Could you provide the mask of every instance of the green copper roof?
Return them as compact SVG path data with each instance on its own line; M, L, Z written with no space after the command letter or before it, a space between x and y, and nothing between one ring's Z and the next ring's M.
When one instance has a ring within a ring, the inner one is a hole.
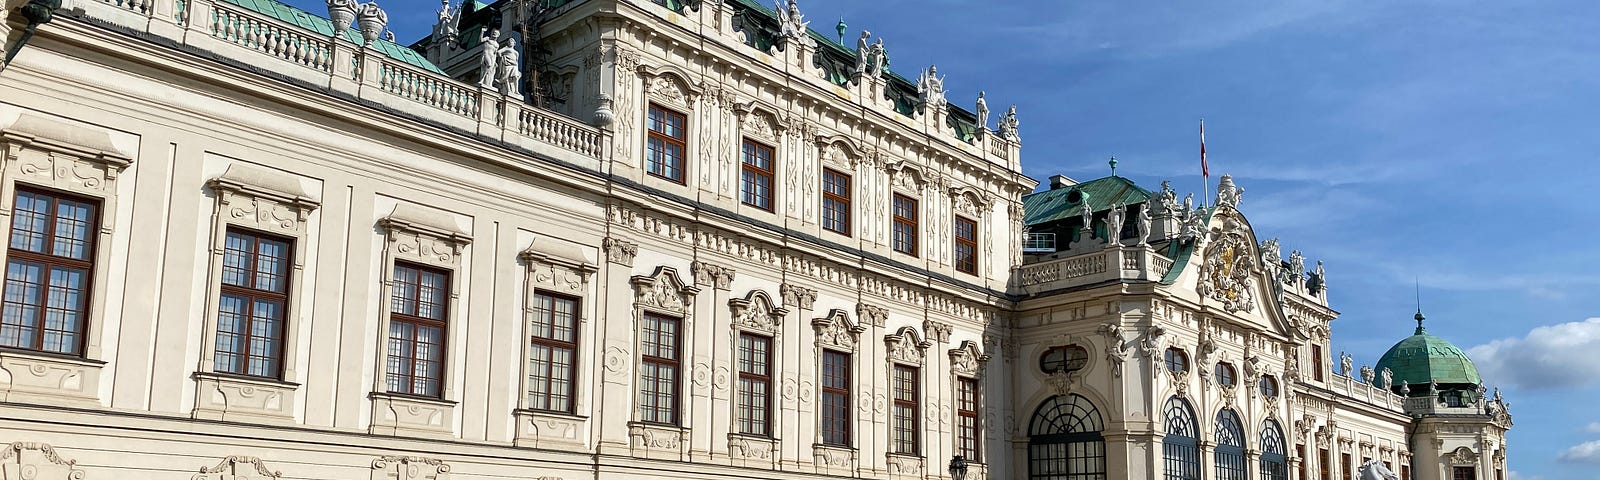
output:
M1116 176L1110 176L1077 184L1072 186L1053 189L1031 194L1023 197L1024 223L1029 226L1051 222L1063 219L1076 218L1080 215L1082 202L1087 202L1093 212L1109 210L1113 204L1119 203L1126 206L1143 203L1152 197L1153 193L1138 186L1128 179ZM1078 191L1078 195L1071 194Z
M1428 334L1420 324L1422 315L1418 312L1419 325L1413 335L1398 342L1383 355L1376 366L1378 371L1388 367L1393 373L1393 382L1397 390L1403 381L1411 385L1410 391L1415 393L1424 390L1417 387L1434 381L1442 385L1464 386L1481 384L1481 378L1470 358L1460 349L1448 341Z
M273 0L222 0L224 1L304 28L325 36L333 36L333 26L331 21L325 18ZM441 70L416 52L389 41L380 39L373 43L374 48L391 58L435 73L444 74ZM353 26L344 32L343 38L358 45L362 43L362 38L358 29Z

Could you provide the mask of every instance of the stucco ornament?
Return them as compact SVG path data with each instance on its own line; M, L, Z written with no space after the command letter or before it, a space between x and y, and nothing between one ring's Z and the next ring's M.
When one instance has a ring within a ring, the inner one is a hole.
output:
M789 0L786 7L782 2L775 4L774 10L777 14L780 27L779 38L780 42L808 42L808 22L804 21L803 16L798 7L796 0Z
M370 46L379 39L387 24L388 19L386 12L379 7L376 2L371 2L359 5L357 12L358 25L366 45Z
M1014 141L1019 141L1019 124L1016 114L1016 105L1012 104L1006 113L1002 115L998 123L998 129L999 135L1003 138Z
M327 0L326 4L331 22L334 30L333 37L337 38L342 37L344 33L355 20L358 6L355 0Z
M1243 225L1235 219L1229 218L1222 229L1213 231L1211 241L1206 250L1205 259L1200 270L1200 278L1197 290L1200 294L1221 302L1227 312L1253 312L1254 302L1250 275L1256 266L1255 244L1246 237Z
M1236 208L1242 199L1244 189L1235 185L1231 175L1225 174L1221 177L1217 190L1217 205Z

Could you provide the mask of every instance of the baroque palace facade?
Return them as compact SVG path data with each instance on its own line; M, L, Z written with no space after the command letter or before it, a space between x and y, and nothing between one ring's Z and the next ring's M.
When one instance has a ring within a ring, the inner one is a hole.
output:
M601 0L445 5L432 35L408 47L383 38L387 14L376 5L330 0L327 18L268 0L64 0L6 0L1 28L8 57L0 72L0 203L6 271L0 311L0 480L129 478L258 479L906 478L1169 479L1504 479L1509 414L1459 349L1419 327L1371 369L1331 355L1332 320L1323 268L1258 237L1238 207L1242 191L1227 178L1203 205L1114 176L1085 182L1054 176L1045 191L1022 173L1015 107L992 122L982 94L972 111L951 104L933 66L911 80L891 73L886 45L863 31L853 48L809 29L795 2Z

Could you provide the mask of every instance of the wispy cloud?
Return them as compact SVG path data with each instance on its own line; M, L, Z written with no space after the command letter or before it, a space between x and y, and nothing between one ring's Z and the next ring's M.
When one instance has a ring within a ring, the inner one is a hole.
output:
M1586 426L1585 431L1588 433L1593 433L1600 434L1600 422L1591 422Z
M1586 442L1570 447L1564 451L1557 457L1560 461L1568 463L1576 463L1600 465L1600 440Z
M1596 361L1596 352L1600 352L1600 316L1580 322L1571 322L1534 328L1521 338L1504 338L1469 348L1467 353L1487 382L1511 385L1531 390L1577 388L1600 385L1600 362ZM1595 458L1600 461L1600 442L1591 442Z

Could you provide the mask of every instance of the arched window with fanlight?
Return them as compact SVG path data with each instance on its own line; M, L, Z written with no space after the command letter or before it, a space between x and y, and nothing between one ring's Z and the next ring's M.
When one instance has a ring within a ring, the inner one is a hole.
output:
M1288 475L1286 451L1286 444L1283 432L1275 420L1268 419L1263 422L1260 435L1260 447L1261 453L1260 460L1261 480L1288 480Z
M1198 447L1198 425L1193 410L1187 401L1177 397L1170 397L1163 408L1163 425L1166 431L1163 443L1165 474L1166 480L1194 480L1200 478L1200 457Z
M1105 445L1102 433L1104 422L1097 409L1084 397L1075 394L1052 397L1043 402L1032 418L1029 429L1029 480L1106 480L1106 462Z
M1215 422L1215 440L1216 444L1214 454L1218 480L1247 480L1247 465L1244 455L1245 436L1240 419L1234 410L1225 408L1218 412Z

